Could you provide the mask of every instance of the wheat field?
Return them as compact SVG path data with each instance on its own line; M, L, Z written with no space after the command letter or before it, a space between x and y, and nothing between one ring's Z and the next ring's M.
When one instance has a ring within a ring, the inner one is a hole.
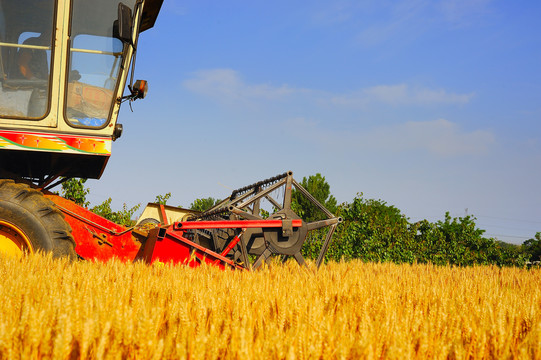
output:
M296 359L484 359L541 359L541 271L512 268L484 267L465 268L418 265L370 264L360 262L332 263L317 271L292 264L274 264L258 272L224 271L208 266L195 269L180 266L109 263L73 262L35 255L22 258L0 258L0 310L0 358L7 359Z

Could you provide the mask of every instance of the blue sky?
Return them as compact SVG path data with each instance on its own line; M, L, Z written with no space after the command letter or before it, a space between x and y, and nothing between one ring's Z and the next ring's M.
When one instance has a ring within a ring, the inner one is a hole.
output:
M443 219L446 210L453 216L476 215L479 227L487 230L486 235L519 244L541 229L541 1L446 0L442 1L229 1L225 2L166 0L155 27L141 35L135 76L150 81L148 98L121 109L120 121L124 126L124 136L114 143L111 159L101 181L88 181L94 205L111 196L116 207L153 201L157 194L173 193L169 204L188 206L196 197L227 197L231 190L291 169L298 180L318 172L325 176L339 202L350 201L360 192L398 207L411 221Z

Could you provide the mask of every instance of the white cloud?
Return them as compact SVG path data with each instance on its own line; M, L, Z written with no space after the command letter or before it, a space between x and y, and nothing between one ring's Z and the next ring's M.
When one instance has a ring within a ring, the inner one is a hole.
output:
M379 139L380 146L387 146L393 148L398 151L420 149L425 150L432 154L446 156L469 155L479 155L487 153L490 146L495 141L494 136L491 132L483 130L478 130L470 132L461 131L460 127L456 123L443 119L423 122L409 122L391 127L378 129L375 133Z
M287 124L304 130L298 134L304 139L315 139L318 143L325 144L330 149L335 149L341 153L355 151L365 152L370 151L393 154L408 151L420 151L440 157L469 156L483 155L489 152L491 146L495 141L494 135L490 131L484 130L477 130L469 132L461 130L458 124L444 119L419 122L412 121L388 126L383 126L371 129L353 132L338 132L319 127L317 123L301 118L294 118Z
M225 101L235 101L253 99L261 99L272 100L281 98L304 90L291 88L287 85L276 87L266 84L256 84L254 85L245 83L237 71L230 69L209 69L195 72L193 77L184 81L182 86L193 92Z
M366 26L359 31L355 37L359 44L366 46L372 46L382 44L392 40L402 43L412 41L433 29L448 26L455 27L474 26L478 24L488 15L492 12L490 6L491 0L442 0L438 1L418 0L401 0L388 3L381 3L378 7L381 15L373 20L368 22Z
M440 4L440 10L445 20L456 25L469 25L490 12L489 5L492 0L443 0Z
M393 105L420 105L443 104L464 104L469 102L474 95L473 93L467 94L461 94L449 93L443 89L415 88L411 88L405 84L398 84L396 85L381 85L368 88L349 94L334 96L331 98L331 102L336 105L365 106L371 103L381 103Z
M371 104L402 105L416 105L420 106L438 104L452 104L459 105L466 104L474 97L474 93L464 94L451 93L443 89L433 89L422 87L411 87L407 84L385 85L380 85L362 89L346 94L334 94L319 90L290 87L286 84L278 87L267 84L250 84L244 81L237 71L230 69L206 69L194 72L192 78L186 80L182 83L185 88L195 93L218 99L225 102L244 102L252 100L266 100L270 101L291 98L301 95L308 96L308 101L315 103L319 102L339 106L365 107Z
M357 1L343 0L338 1L328 2L323 2L323 5L319 9L312 13L311 17L314 24L321 26L331 26L349 21L356 18L356 13L360 10L366 10L367 4L367 0L362 3Z
M381 6L382 15L359 32L356 37L359 44L366 46L372 46L386 42L391 39L400 39L400 42L408 42L415 38L427 30L428 26L427 13L430 7L431 2L426 0L404 0Z

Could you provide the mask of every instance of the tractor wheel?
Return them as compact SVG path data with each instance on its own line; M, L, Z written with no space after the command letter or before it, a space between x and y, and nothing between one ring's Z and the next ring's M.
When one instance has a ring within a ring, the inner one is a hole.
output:
M44 252L51 252L54 257L67 257L71 259L76 259L75 242L71 233L71 228L65 220L62 214L55 206L53 202L45 198L41 192L31 188L27 184L16 183L12 180L0 179L0 252L19 256L25 253Z

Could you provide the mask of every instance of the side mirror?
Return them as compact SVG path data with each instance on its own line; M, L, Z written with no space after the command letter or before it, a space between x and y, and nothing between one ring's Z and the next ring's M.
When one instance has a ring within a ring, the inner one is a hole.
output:
M132 95L134 99L144 99L148 91L148 85L147 81L143 80L137 80L131 89Z
M130 8L126 5L120 2L118 6L118 19L114 21L113 27L114 37L120 40L124 43L133 44L132 33L132 22L133 24L132 16L132 12Z

